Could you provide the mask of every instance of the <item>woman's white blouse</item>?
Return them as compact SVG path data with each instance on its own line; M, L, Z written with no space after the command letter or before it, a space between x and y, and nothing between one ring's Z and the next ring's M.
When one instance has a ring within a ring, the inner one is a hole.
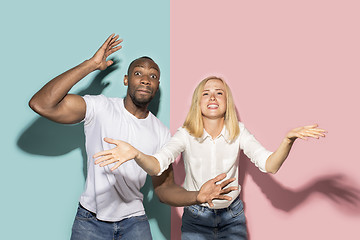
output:
M160 171L159 175L169 167L181 153L184 161L186 175L183 187L190 191L199 191L202 185L207 181L222 173L228 174L224 180L235 177L237 179L228 186L238 186L238 160L239 150L242 149L244 153L262 172L266 172L265 167L266 160L272 153L264 148L246 128L243 123L239 122L240 133L236 140L232 142L228 141L228 133L225 126L219 136L214 139L204 130L204 135L200 138L196 138L190 135L185 128L179 128L175 134L167 144L158 152L153 156L160 162ZM216 209L228 207L232 201L222 200L213 200L215 210ZM240 192L241 186L239 186L239 190L233 191L228 194L234 201ZM203 205L209 207L207 203Z

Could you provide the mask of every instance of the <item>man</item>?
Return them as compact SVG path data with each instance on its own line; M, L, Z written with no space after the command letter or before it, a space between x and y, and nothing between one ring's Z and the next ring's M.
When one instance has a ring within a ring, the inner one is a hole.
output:
M134 161L130 161L114 171L107 167L103 168L95 165L92 156L97 152L113 147L103 141L104 136L126 141L132 144L142 151L148 154L153 154L165 144L170 137L168 129L148 110L148 106L159 88L160 70L158 66L151 58L143 57L134 60L129 66L128 72L124 79L124 84L128 87L125 99L115 98L108 98L102 95L96 96L80 96L68 93L73 86L90 73L96 70L104 70L112 64L113 60L107 60L107 57L120 49L121 40L118 35L112 34L92 57L75 67L56 77L49 82L33 96L29 103L30 107L36 112L45 117L58 123L71 124L83 121L86 140L86 148L88 159L88 169L85 190L81 196L77 214L73 226L71 239L128 239L151 239L150 227L142 203L143 197L139 190L145 184L146 174ZM210 202L215 198L225 198L224 194L230 192L231 188L223 189L232 179L217 185L216 182L226 178L222 174L205 184L199 192L189 192L174 183L172 168L170 168L159 177L152 177L155 191L161 201L174 206L182 206Z

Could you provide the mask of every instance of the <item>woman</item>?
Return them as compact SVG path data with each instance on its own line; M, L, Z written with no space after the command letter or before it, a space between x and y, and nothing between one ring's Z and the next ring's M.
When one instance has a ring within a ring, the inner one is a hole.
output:
M183 125L172 138L159 152L152 156L144 154L125 142L110 139L106 139L107 142L117 144L116 148L98 153L94 157L101 157L94 162L103 166L117 162L112 168L112 171L126 161L133 159L150 175L160 175L177 157L182 152L185 165L185 177L184 188L190 191L198 191L205 182L221 173L226 173L228 178L238 178L238 159L239 150L242 149L252 162L263 172L276 173L286 159L293 144L297 138L305 139L309 137L316 138L325 137L325 130L318 128L314 125L296 128L287 133L277 150L273 153L267 150L248 132L243 123L238 121L234 103L229 86L219 77L209 77L200 82L194 92L190 110ZM214 238L243 239L247 238L245 218L242 203L239 198L240 188L236 188L239 182L235 181L229 184L233 190L222 199L216 199L204 204L185 207L182 219L182 239L210 239Z

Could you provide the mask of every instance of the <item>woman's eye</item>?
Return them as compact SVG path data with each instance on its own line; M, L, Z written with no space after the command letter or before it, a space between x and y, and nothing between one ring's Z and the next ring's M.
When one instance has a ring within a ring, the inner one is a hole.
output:
M207 96L209 94L207 93L203 93L202 97L203 96Z
M223 95L223 93L222 92L218 92L218 95Z

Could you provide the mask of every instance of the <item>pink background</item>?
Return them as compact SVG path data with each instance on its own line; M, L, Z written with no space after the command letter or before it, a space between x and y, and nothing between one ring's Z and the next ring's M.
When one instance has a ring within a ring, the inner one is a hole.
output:
M263 145L270 150L275 150L288 130L294 127L316 123L330 132L325 139L304 141L298 140L283 167L276 175L264 174L255 168L246 157L241 156L240 183L243 187L242 196L244 201L250 239L254 240L271 239L360 239L360 161L358 152L360 131L358 125L360 121L359 111L360 49L360 2L347 0L337 1L314 0L308 1L245 1L184 0L171 2L171 129L173 134L182 124L189 109L192 92L200 80L210 75L222 76L231 86L241 120ZM172 209L172 239L180 239L181 209ZM177 181L182 182L181 162L175 169Z

